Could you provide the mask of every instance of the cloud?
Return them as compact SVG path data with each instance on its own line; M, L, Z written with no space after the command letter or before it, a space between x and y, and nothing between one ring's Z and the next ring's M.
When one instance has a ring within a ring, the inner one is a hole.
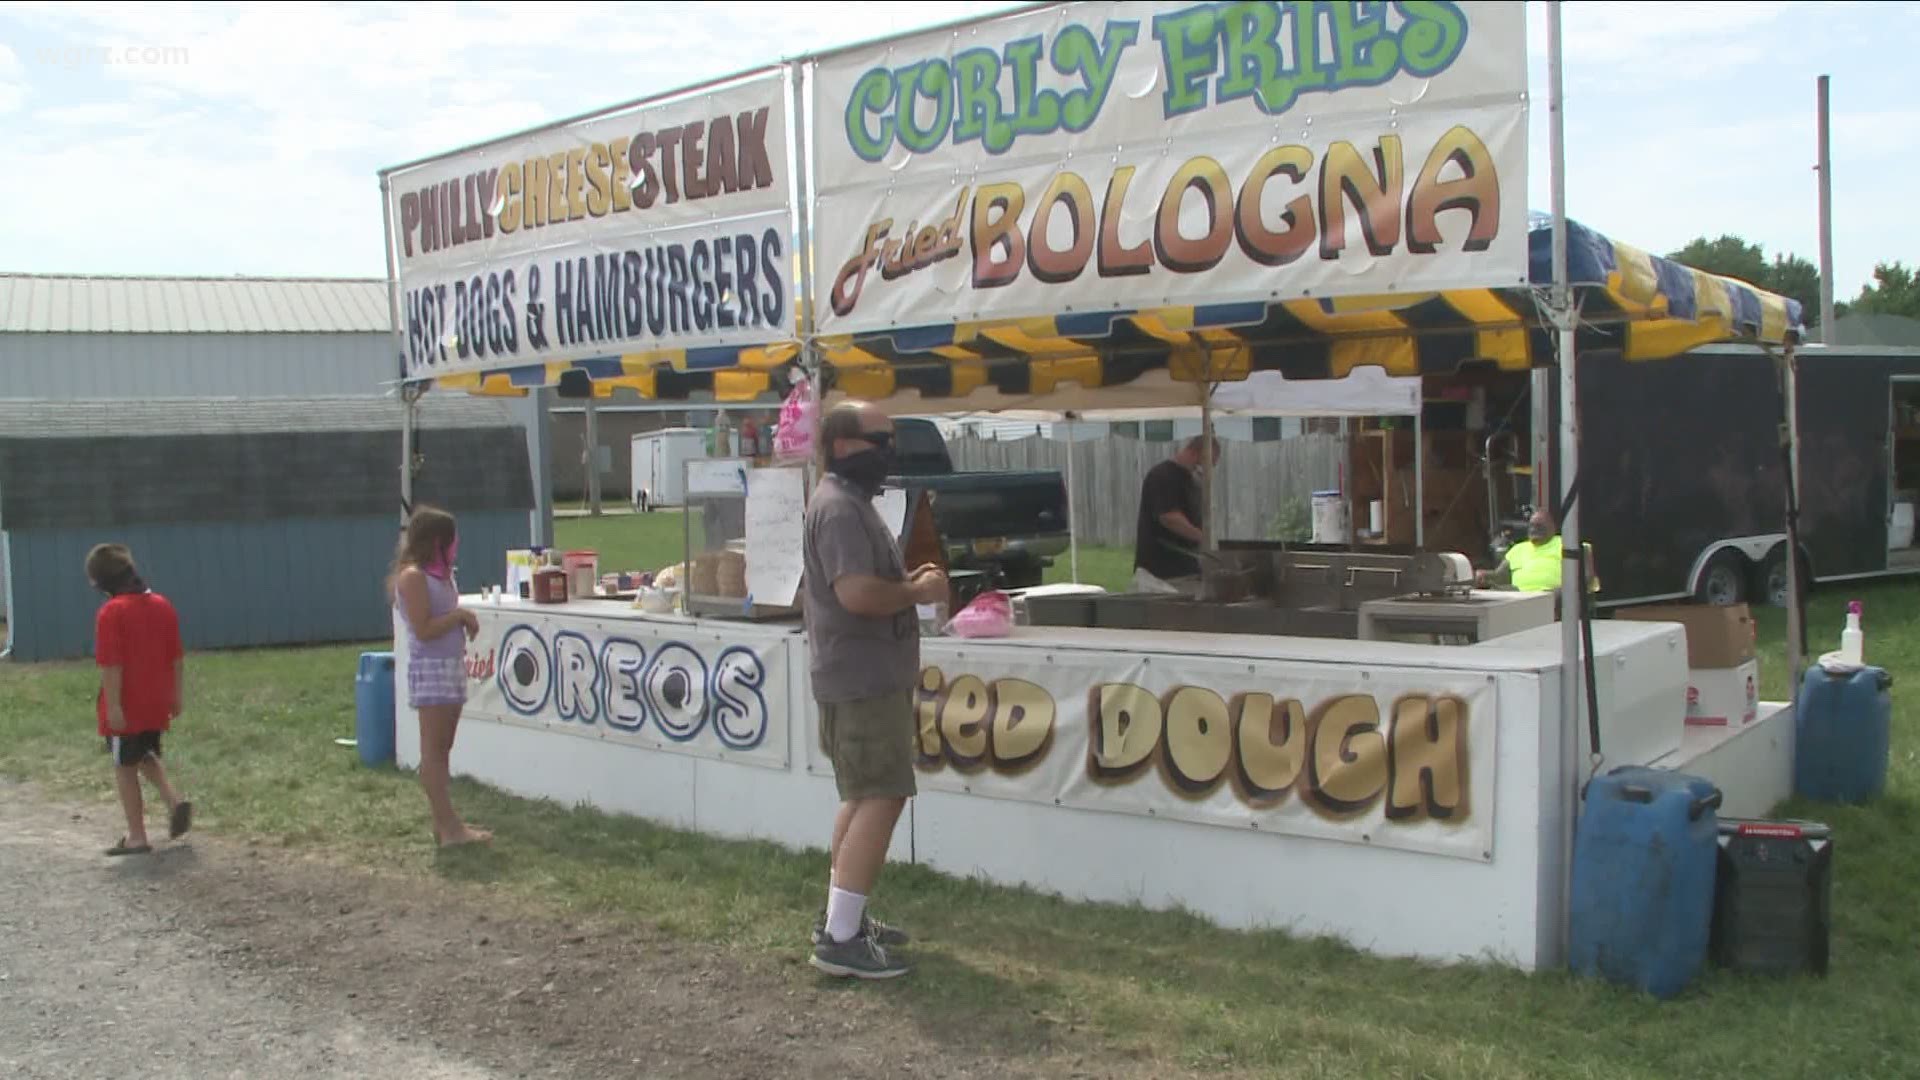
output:
M27 97L27 87L24 69L14 51L4 43L0 43L0 115L15 111L22 107Z
M1016 6L1008 3L878 3L836 2L547 6L534 12L517 2L286 6L10 3L0 11L0 137L28 169L0 170L0 202L53 207L53 212L0 219L0 249L45 269L139 272L379 274L383 265L378 169L800 54ZM1899 64L1858 64L1855 43L1868 34L1886 56L1920 47L1919 20L1900 5L1786 2L1594 3L1565 4L1570 191L1574 216L1627 242L1662 251L1701 233L1740 232L1775 250L1813 251L1812 76L1828 63L1835 76L1836 254L1844 296L1872 265L1920 245L1897 180L1919 162L1904 133L1920 129ZM1545 207L1547 150L1544 4L1529 3L1533 206ZM36 56L89 55L101 48L175 49L168 63L32 63Z

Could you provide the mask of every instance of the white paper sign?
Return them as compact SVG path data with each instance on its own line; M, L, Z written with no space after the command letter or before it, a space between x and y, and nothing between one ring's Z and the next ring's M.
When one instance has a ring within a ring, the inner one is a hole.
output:
M763 468L749 471L746 504L746 586L752 604L784 607L792 605L802 577L805 503L805 472L797 468Z
M746 475L749 464L746 459L730 458L702 458L685 461L686 477L685 487L687 496L746 496Z
M896 537L900 537L904 534L908 512L907 494L905 490L896 488L887 488L874 498L874 505L882 520L893 532Z

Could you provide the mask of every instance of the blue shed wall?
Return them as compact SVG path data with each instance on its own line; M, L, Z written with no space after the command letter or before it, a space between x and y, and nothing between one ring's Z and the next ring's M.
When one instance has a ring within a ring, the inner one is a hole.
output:
M380 640L390 635L391 618L380 592L399 531L395 515L198 524L135 525L112 529L32 529L7 532L5 577L13 593L8 625L15 660L32 661L79 658L92 655L93 618L102 598L88 587L82 568L86 553L97 542L127 543L151 587L167 596L180 613L183 641L189 650ZM458 579L463 592L503 583L507 549L528 546L529 518L524 511L459 512L462 564Z

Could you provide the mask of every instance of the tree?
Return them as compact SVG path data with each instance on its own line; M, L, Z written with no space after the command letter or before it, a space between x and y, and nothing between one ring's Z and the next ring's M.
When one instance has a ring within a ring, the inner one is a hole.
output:
M1864 286L1851 307L1854 312L1898 315L1920 319L1920 276L1901 262L1876 264L1872 283Z
M1680 250L1669 254L1668 258L1695 269L1764 287L1769 268L1763 249L1736 236L1724 235L1716 239L1697 238Z
M1820 315L1820 300L1821 280L1817 267L1807 260L1794 255L1776 256L1763 279L1754 283L1780 295L1798 301L1802 306L1804 322L1810 326L1818 322Z
M1818 323L1821 283L1818 268L1808 260L1792 254L1778 255L1769 263L1762 247L1732 235L1723 235L1717 239L1697 238L1680 250L1669 254L1668 258L1695 269L1739 280L1799 302L1802 306L1802 321L1809 328ZM1846 304L1836 305L1836 317L1847 310Z

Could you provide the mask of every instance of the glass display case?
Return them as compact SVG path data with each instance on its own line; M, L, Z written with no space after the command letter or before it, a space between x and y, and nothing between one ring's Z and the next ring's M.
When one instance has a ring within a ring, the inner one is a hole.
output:
M799 614L797 593L800 543L809 470L804 465L758 468L750 458L710 458L685 461L685 510L683 516L684 609L691 615L748 620L795 619ZM749 574L749 552L757 553L763 565Z

